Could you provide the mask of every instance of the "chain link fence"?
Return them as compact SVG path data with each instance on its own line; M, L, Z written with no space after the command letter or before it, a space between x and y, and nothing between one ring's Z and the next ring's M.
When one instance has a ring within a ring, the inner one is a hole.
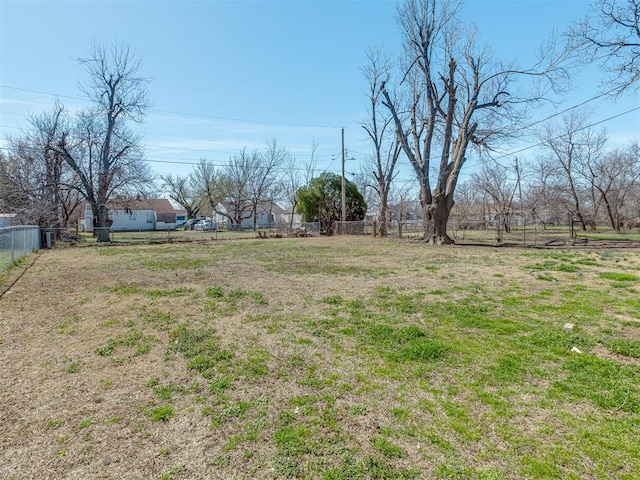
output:
M40 248L40 228L37 226L17 226L11 227L0 228L0 270L14 263L24 256Z
M363 235L368 232L365 232L365 222L361 221L335 221L334 226L334 234L339 235Z

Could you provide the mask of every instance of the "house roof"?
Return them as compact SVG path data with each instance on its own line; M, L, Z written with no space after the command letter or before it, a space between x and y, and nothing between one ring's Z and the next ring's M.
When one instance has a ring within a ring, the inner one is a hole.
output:
M177 212L168 199L124 199L119 198L117 199L113 199L109 201L109 208L114 209L141 210L153 210L157 214L175 213Z
M259 203L258 207L258 211L269 212L273 213L275 215L283 214L287 212L286 211L274 202L268 201L264 201Z
M177 211L170 202L169 200L165 199L149 199L145 201L152 207L152 209L157 213L174 213Z

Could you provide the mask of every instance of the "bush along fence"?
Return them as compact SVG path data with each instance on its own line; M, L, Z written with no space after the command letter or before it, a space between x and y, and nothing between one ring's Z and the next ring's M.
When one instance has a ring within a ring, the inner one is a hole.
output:
M0 269L1 269L13 264L22 257L40 248L40 228L37 226L15 226L11 227L0 228Z

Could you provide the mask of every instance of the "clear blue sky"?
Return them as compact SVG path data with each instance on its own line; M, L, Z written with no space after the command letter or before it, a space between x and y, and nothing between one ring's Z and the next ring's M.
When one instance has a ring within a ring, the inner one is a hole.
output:
M74 59L85 55L93 39L104 44L115 41L130 45L143 61L143 74L154 79L149 86L153 105L142 128L148 161L156 172L187 174L201 157L221 164L244 147L261 150L268 139L275 138L302 162L310 156L312 142L318 142L318 168L340 172L340 128L344 126L349 160L347 171L354 171L370 150L359 124L366 116L365 82L359 69L365 64L365 50L378 44L393 52L399 51L399 31L395 21L396 0L306 0L170 1L160 0L116 1L60 1L0 0L0 147L7 135L16 135L27 125L26 116L51 108L56 94L70 110L85 105L77 85L86 75ZM526 62L554 29L561 30L587 12L589 0L468 0L463 15L477 24L483 41L490 45L498 59ZM605 123L613 145L637 138L640 131L640 114L636 112ZM599 72L592 67L576 79L576 89L560 108L581 102L598 94ZM637 106L638 98L626 95L615 103L607 99L591 103L594 123ZM412 176L405 160L403 178ZM533 114L544 117L549 111ZM534 150L521 155L535 155Z

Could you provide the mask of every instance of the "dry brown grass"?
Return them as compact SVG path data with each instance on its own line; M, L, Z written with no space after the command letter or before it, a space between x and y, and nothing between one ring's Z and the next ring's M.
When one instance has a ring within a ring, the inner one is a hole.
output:
M507 419L495 425L493 406L477 404L476 392L466 393L460 370L473 377L493 359L481 359L476 366L462 356L441 368L411 364L404 369L373 353L363 353L358 334L341 334L340 326L322 327L333 318L325 299L338 296L343 301L373 301L381 287L408 294L442 291L453 305L476 290L489 298L511 289L521 296L532 296L550 288L526 267L533 261L522 252L483 247L429 247L425 245L358 238L310 239L257 242L62 249L44 252L0 301L0 478L105 478L276 478L296 476L276 462L284 457L275 437L289 417L291 425L309 427L316 439L333 439L338 443L321 447L326 465L308 451L301 455L302 472L315 479L339 464L346 448L362 468L366 458L382 458L391 477L415 468L419 479L446 475L436 466L448 465L457 457L477 472L497 473L495 478L515 478L520 474L508 436L498 426L515 429L518 421ZM208 391L208 379L188 368L188 358L170 350L180 324L196 329L214 329L221 349L234 353L233 359L216 371L232 379L225 393ZM559 421L555 412L542 408L534 385L513 394L515 409L537 441L549 436L536 430L542 425ZM265 302L243 297L234 304L208 305L207 288L258 293ZM390 319L392 325L413 324L425 329L438 328L438 319L417 310ZM119 344L109 356L96 353L111 340L123 339L137 332L141 338L129 345ZM382 455L373 438L387 438L402 451L402 456ZM175 415L168 421L152 421L149 409L170 404ZM466 407L456 428L443 427L454 414L446 405ZM465 417L477 423L484 433L464 432ZM162 399L153 386L171 386L171 400ZM214 429L210 424L215 415L226 415ZM346 309L334 314L347 326ZM550 388L551 381L538 378L540 389ZM20 270L13 270L4 281L7 286ZM231 408L245 405L247 412L233 413ZM148 319L159 313L170 315L155 321ZM595 272L583 274L598 283ZM555 441L565 433L550 436Z

